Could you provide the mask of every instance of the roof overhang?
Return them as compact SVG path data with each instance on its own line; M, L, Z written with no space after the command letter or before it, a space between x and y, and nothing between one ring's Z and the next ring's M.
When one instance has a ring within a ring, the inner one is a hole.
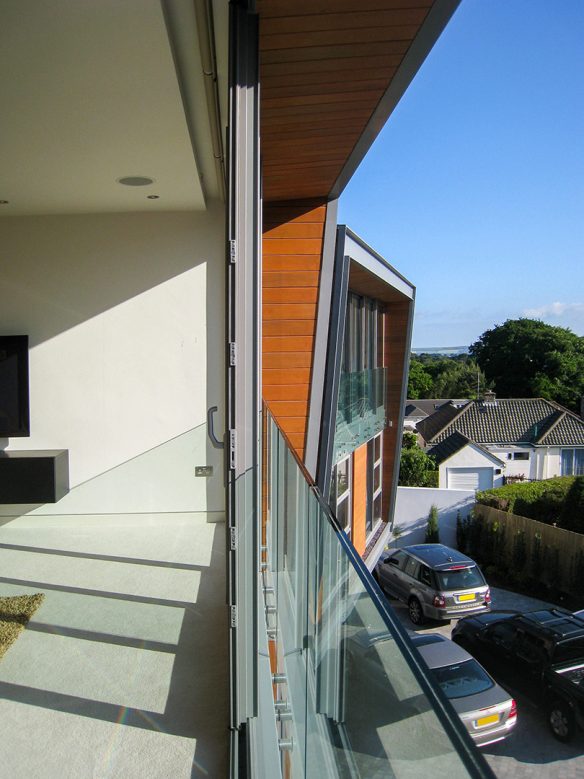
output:
M457 7L460 0L283 0L256 0L260 29L261 126L263 165L263 192L265 200L291 200L318 197L333 199L339 196L397 104Z
M353 292L377 299L386 303L413 301L415 297L415 287L383 258L347 227L340 226L339 235L344 237L342 253L349 258L349 274L348 287ZM341 241L341 237L336 240Z

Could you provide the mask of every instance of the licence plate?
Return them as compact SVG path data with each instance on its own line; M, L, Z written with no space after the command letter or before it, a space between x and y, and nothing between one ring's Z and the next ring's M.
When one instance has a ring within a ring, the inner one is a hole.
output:
M482 727L491 724L497 723L499 720L499 715L497 714L487 716L483 717L476 720L476 727Z
M458 598L458 602L467 601L474 601L475 599L475 595L476 594L472 593L471 594L467 594L459 595Z

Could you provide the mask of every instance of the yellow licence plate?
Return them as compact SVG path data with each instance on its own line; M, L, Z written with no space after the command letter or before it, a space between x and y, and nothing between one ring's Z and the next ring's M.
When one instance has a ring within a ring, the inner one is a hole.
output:
M477 727L480 727L495 723L499 721L499 714L495 714L487 716L477 719L476 724Z
M475 594L473 593L471 594L465 594L458 596L458 600L459 602L464 601L474 601L475 599Z

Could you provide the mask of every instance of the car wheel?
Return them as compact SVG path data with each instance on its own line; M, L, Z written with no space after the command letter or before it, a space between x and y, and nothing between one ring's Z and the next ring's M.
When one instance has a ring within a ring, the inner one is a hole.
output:
M415 597L411 596L408 602L409 615L411 622L415 625L419 625L423 624L424 620L424 615L420 601Z
M548 710L548 724L555 738L562 742L566 742L570 741L574 734L574 716L568 704L560 700L556 700L549 705Z

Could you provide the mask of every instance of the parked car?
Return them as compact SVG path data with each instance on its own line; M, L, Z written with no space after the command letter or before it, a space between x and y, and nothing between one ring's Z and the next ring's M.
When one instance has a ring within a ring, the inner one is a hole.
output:
M458 551L441 544L419 544L393 550L381 557L376 567L376 574L381 588L408 604L410 620L416 625L422 624L427 617L440 620L456 618L470 614L489 610L491 601L490 590L478 565L470 558Z
M497 679L524 693L544 710L552 733L559 741L570 741L577 727L584 728L584 619L558 607L520 614L515 612L492 612L487 615L470 616L459 621L452 632L452 639L477 657Z
M465 650L445 637L437 634L410 634L410 638L435 681L441 688L476 744L481 746L504 739L514 729L517 719L517 707L512 697L498 685L479 663ZM396 650L394 640L387 631L370 631L362 628L347 636L345 655L349 689L359 690L365 700L370 700L370 706L379 706L384 715L391 719L413 717L427 710L427 701L414 677L396 672Z
M482 746L502 740L510 734L517 722L517 706L515 701L466 650L438 633L412 636L412 641L440 687L449 700L476 744Z

